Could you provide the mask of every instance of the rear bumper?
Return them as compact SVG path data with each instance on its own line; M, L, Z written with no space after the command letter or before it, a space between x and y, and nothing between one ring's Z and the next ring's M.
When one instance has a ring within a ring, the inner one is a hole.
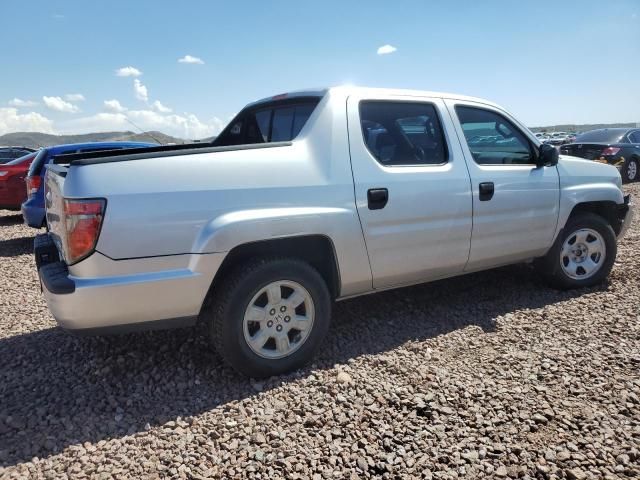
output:
M48 235L37 235L34 245L34 252L44 295L48 306L56 321L62 328L79 333L113 333L187 326L194 325L214 275L222 261L225 254L190 255L131 260L112 260L96 252L86 259L70 268L60 260L52 240ZM87 273L91 276L78 276Z
M29 205L27 200L27 202L23 203L21 207L21 211L24 218L24 223L29 226L35 228L42 228L45 223L45 211L44 207Z
M633 200L629 194L624 197L624 204L619 207L619 217L621 220L622 224L618 235L618 239L623 238L630 226L633 220L635 213L635 204Z

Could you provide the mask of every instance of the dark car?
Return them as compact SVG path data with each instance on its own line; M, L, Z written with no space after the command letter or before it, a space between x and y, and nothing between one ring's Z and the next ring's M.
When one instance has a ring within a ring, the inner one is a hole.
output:
M620 171L623 182L627 183L637 181L640 177L640 128L609 128L589 131L578 135L573 143L561 146L561 153L610 164L616 166Z
M24 156L37 150L27 147L8 146L4 146L0 148L0 164L4 164L17 159Z
M55 156L73 153L83 153L114 150L140 148L157 146L157 144L144 143L138 142L94 142L90 143L59 145L41 149L30 165L26 179L26 189L28 197L26 201L22 204L21 209L25 223L29 226L36 228L40 228L45 226L45 211L44 188L43 178L45 171L45 166L52 161Z

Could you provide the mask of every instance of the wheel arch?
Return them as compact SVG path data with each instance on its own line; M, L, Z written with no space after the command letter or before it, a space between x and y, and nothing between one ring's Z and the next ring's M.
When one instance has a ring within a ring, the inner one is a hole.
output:
M581 213L593 213L605 219L611 226L617 236L620 232L622 227L622 220L619 215L619 205L613 201L605 200L593 201L582 202L575 205L568 216L567 221L572 218Z
M247 242L236 246L228 252L213 279L204 303L203 308L218 284L232 271L244 262L250 259L268 256L279 256L298 259L307 262L318 271L325 281L333 300L340 296L341 286L339 266L334 244L330 237L322 234L308 234L310 235L291 236L279 238Z

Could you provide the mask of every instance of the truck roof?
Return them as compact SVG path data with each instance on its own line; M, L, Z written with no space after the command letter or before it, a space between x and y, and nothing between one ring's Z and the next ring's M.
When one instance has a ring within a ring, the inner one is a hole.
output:
M431 97L461 100L473 101L494 106L499 106L494 103L481 98L451 93L422 90L408 89L370 87L346 85L292 91L264 98L254 102L249 103L245 108L247 107L284 99L300 97L322 97L329 93L340 93L345 96L354 95L391 96L402 96Z

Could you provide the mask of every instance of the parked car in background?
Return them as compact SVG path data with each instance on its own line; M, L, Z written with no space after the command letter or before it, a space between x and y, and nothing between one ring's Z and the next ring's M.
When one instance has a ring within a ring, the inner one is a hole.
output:
M568 133L565 140L565 144L574 142L577 136L577 133L575 132L572 132Z
M26 180L26 186L27 200L23 203L21 208L25 223L30 226L36 228L41 228L45 226L45 218L44 185L42 181L45 171L45 166L57 155L76 153L84 153L100 151L139 148L157 146L157 144L144 143L140 142L91 142L93 143L70 144L47 147L40 150L31 164L29 168Z
M567 142L567 133L565 132L553 132L550 136L546 143L548 143L555 146L559 146Z
M20 210L22 204L27 197L25 186L25 179L30 165L38 152L33 152L14 160L0 165L0 209L16 210Z
M538 132L536 133L535 134L536 138L542 143L546 143L549 139L549 137L547 133L545 132Z
M29 147L5 146L0 148L0 164L4 164L17 159L24 156L37 150Z
M84 153L57 157L46 173L48 233L36 236L34 253L48 306L61 327L80 333L99 333L195 325L199 318L223 358L241 372L258 378L296 369L313 357L329 328L333 300L534 260L539 272L556 288L595 286L609 274L616 258L616 239L624 235L633 213L631 198L623 195L619 172L610 166L560 155L554 147L540 143L524 125L496 104L472 97L417 91L339 87L280 95L253 102L243 109L211 144L160 147L131 151Z
M561 153L609 164L616 166L620 171L623 182L627 183L640 180L640 128L608 128L594 130L578 135L574 142L561 147Z

